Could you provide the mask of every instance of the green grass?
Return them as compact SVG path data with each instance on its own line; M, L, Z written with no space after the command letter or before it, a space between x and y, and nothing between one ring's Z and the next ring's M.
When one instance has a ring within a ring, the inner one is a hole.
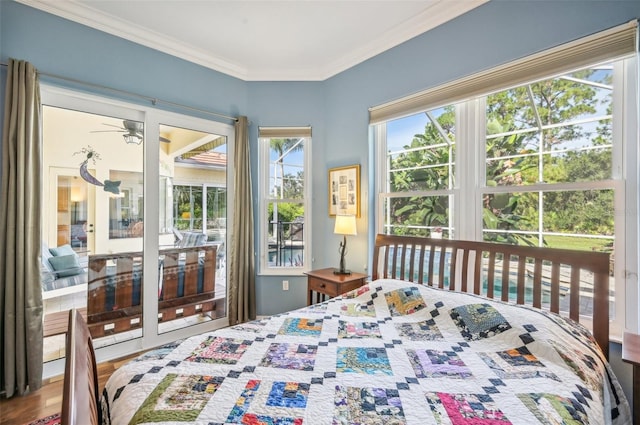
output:
M546 247L569 249L588 251L603 251L607 252L611 251L610 245L612 241L604 239L595 239L566 236L545 236Z

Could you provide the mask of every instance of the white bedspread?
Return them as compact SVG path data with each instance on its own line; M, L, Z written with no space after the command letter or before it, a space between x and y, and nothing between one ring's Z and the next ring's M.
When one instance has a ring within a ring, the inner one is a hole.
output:
M201 335L149 352L115 371L104 390L103 408L111 424L349 424L632 424L629 407L618 382L587 331L575 322L532 309L393 280L380 280L326 302L287 313Z

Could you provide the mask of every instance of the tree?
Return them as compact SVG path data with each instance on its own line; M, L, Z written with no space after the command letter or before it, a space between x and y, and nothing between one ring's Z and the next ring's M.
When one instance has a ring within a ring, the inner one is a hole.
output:
M491 186L521 186L540 182L540 178L546 183L608 179L611 175L611 130L607 121L601 121L594 130L593 126L565 123L601 114L602 107L611 108L610 93L590 82L602 83L603 88L610 80L610 75L590 68L565 77L554 78L489 95L486 102L487 137L486 150L486 185ZM538 230L540 225L538 217L540 196L544 196L544 230L555 231L597 232L603 234L613 234L612 201L613 191L576 191L519 193L516 188L513 192L486 195L483 200L483 216L484 228L499 231L487 233L485 239L502 242L534 244L534 240L526 235L509 233L499 230ZM446 165L453 152L448 145L454 141L455 120L453 107L446 107L436 119L428 114L431 120L425 127L424 134L415 135L405 152L390 160L390 191L395 192L447 189L453 180ZM402 198L390 198L391 224L396 226L395 233L419 233L410 226L435 226L446 225L448 221L448 196L413 196ZM585 145L591 149L581 150Z
M304 197L304 188L302 184L304 175L304 171L299 171L295 174L285 174L285 159L292 153L301 151L305 148L302 143L303 139L299 138L272 138L270 141L271 150L278 154L273 164L278 167L280 177L274 171L273 194L274 198L279 199L298 199L302 200ZM302 203L290 202L271 202L267 208L267 219L272 225L272 233L275 234L279 231L279 222L291 223L299 217L304 217L304 208Z
M393 192L407 192L448 188L452 184L449 163L450 156L453 155L455 115L453 108L448 106L437 118L437 123L431 122L425 128L424 134L416 134L410 145L404 147L406 151L390 161L391 178L390 185ZM393 198L389 199L390 205L391 223L394 227L394 234L425 235L424 227L437 227L446 226L448 222L448 198L444 196L413 196L408 198Z
M487 149L487 158L518 156L517 160L495 160L512 178L498 180L495 184L519 186L541 182L553 183L602 179L603 174L610 173L611 167L610 150L606 147L601 150L578 150L580 142L585 146L606 145L612 139L606 134L607 126L602 124L594 136L588 126L565 124L575 120L596 115L601 104L610 104L610 99L588 82L598 79L593 68L574 73L567 77L554 78L494 94L487 98L487 118L491 124L488 128L494 130L493 134L511 132L513 139L504 151ZM607 225L609 214L601 214L611 203L612 192L602 191L561 191L518 195L517 203L513 199L500 213L517 211L518 220L513 221L514 227L537 230L540 225L538 218L540 198L542 195L544 231L563 232L573 231L584 233L586 228L603 230ZM544 130L539 130L540 126L546 126Z

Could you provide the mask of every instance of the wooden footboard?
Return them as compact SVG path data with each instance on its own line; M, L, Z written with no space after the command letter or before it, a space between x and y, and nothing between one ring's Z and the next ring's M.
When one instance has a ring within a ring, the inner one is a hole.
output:
M73 309L68 312L68 327L69 331L66 338L65 360L65 370L63 386L62 402L61 423L67 425L100 425L102 421L101 409L99 409L101 391L99 387L95 354L90 334L84 319L77 310Z
M142 326L142 290L143 284L142 261L142 252L128 252L115 254L93 255L89 257L88 282L87 320L92 337L101 337L106 335L128 331ZM215 265L217 246L211 245L194 247L169 249L161 251L158 265L159 269L158 298L158 322L164 322L180 317L186 317L215 310Z
M607 358L609 345L609 254L605 253L521 246L483 242L386 235L378 234L374 248L372 278L394 278L445 289L472 293L494 299L524 304L569 316L573 321L587 320L584 316L592 313L592 333ZM581 314L582 304L590 305L592 299L592 309Z

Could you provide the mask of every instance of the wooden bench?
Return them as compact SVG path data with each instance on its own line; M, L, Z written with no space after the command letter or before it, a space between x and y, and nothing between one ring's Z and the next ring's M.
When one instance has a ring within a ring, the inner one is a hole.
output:
M125 252L125 253L89 255L88 278L87 321L93 339L142 327L142 289L143 285L142 266L142 252ZM217 245L203 245L201 246L168 249L160 251L158 295L158 322L165 322L180 317L187 317L216 310L217 304L214 300L215 292L215 278Z

